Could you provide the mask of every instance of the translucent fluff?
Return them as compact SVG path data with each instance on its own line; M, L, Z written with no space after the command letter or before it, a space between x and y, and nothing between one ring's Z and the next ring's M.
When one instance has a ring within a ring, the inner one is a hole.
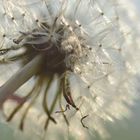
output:
M40 139L44 138L52 140L65 139L93 139L97 134L103 138L110 136L105 127L106 122L115 122L116 119L120 120L131 115L129 108L138 97L137 92L137 85L136 81L139 74L138 66L139 52L138 40L139 30L139 24L136 13L129 13L127 9L133 9L131 2L123 0L121 2L113 0L25 0L0 0L0 79L0 98L3 115L6 120L18 127L27 135L31 137L30 139Z

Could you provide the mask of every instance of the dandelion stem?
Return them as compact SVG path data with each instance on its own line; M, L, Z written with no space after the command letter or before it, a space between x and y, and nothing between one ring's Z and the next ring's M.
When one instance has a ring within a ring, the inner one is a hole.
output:
M56 124L57 123L53 117L51 115L48 108L47 99L47 94L52 82L53 78L54 77L51 77L48 82L48 84L45 90L44 95L43 101L42 104L44 110L49 119Z
M24 123L27 115L29 111L29 110L33 104L34 104L39 95L41 91L41 86L42 88L41 84L42 86L42 81L41 80L43 79L39 79L39 81L40 81L38 86L40 87L36 89L36 93L34 93L35 95L32 99L25 111L21 119L21 121L19 125L20 130L23 130L24 128Z
M40 82L41 82L40 79L38 80L37 81L35 85L29 93L24 97L24 101L19 104L13 111L7 119L7 121L11 121L11 120L14 116L21 108L25 103L28 98L30 98L31 95L32 97L32 95L37 89Z
M58 90L54 98L50 108L49 111L50 115L51 115L56 105L56 103L60 94L61 94L62 90L61 85L58 85ZM47 130L49 124L50 118L48 117L45 123L44 129ZM59 82L59 84L60 84L60 83Z
M21 69L14 74L9 80L0 87L0 107L1 107L5 100L11 95L21 86L34 75L38 73L40 69L42 64L42 60L44 55L40 54L36 56L28 63Z

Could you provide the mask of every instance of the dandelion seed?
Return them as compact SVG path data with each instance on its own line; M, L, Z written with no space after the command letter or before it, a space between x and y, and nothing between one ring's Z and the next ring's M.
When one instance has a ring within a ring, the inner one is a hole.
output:
M89 116L87 115L81 118L81 122L83 126L84 127L88 129L88 127L84 125L83 120L87 117Z
M46 137L49 139L58 139L58 136L52 136L52 131L62 135L63 132L76 137L83 136L83 139L87 139L94 134L94 130L103 138L108 135L103 122L113 122L117 119L122 119L130 114L129 110L125 104L130 105L136 99L135 88L133 84L133 80L137 71L132 72L133 66L129 63L128 56L131 50L127 50L132 42L132 38L130 44L126 42L128 35L127 30L123 29L124 25L131 27L131 25L123 24L119 12L119 6L112 0L107 1L93 0L34 0L30 1L26 0L10 0L12 1L1 0L0 13L1 22L0 23L0 73L2 75L0 79L0 105L8 121L11 121L20 114L19 128L24 131L33 124L29 120L36 121L33 125L37 125L36 129L47 131ZM11 112L5 107L9 99L13 100L17 106ZM33 108L37 109L38 113L45 116L43 120L34 116ZM68 131L64 130L63 126L68 127ZM41 121L39 125L39 120ZM88 128L87 130L83 128Z

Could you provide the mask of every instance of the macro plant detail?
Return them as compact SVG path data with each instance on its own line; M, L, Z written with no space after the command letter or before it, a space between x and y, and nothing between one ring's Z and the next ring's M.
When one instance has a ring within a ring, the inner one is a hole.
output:
M131 34L125 30L125 24L122 24L116 4L113 0L106 1L94 0L30 0L32 1L24 0L1 0L0 15L1 20L0 25L0 68L1 66L0 74L3 75L0 79L0 104L7 121L12 121L21 110L20 120L18 126L22 131L26 127L30 112L35 106L42 116L45 114L45 116L41 122L41 130L51 132L67 128L69 133L71 133L73 129L78 131L77 133L71 134L77 137L83 135L83 139L85 139L97 132L102 137L107 137L107 132L104 125L104 122L114 122L114 120L129 116L130 112L127 106L133 104L133 101L136 99L135 90L133 83L135 72L127 59L128 52L127 49L127 38L131 38ZM17 106L12 107L12 111L8 111L8 116L5 110L5 104L10 100ZM46 137L51 139L51 134L46 135ZM108 8L103 8L105 3ZM11 68L13 72L9 70ZM10 74L9 76L6 71Z

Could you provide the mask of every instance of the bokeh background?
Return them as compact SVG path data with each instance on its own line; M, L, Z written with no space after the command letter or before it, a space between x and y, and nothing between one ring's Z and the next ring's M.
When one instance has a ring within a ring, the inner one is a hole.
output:
M108 130L111 136L108 140L140 140L140 99L138 99L135 101L135 105L129 109L132 111L132 115L130 119L126 119L122 121L123 120L116 120L116 122L111 124L106 124ZM25 136L21 133L18 131L17 133L16 131L12 129L12 127L5 123L0 123L0 140L27 140L31 139ZM134 4L135 2L136 10L139 14L140 16L140 0L133 0ZM137 76L139 84L138 89L138 94L140 91L140 78L138 75L138 78ZM97 134L97 137L93 139L95 140L101 140L99 136Z

